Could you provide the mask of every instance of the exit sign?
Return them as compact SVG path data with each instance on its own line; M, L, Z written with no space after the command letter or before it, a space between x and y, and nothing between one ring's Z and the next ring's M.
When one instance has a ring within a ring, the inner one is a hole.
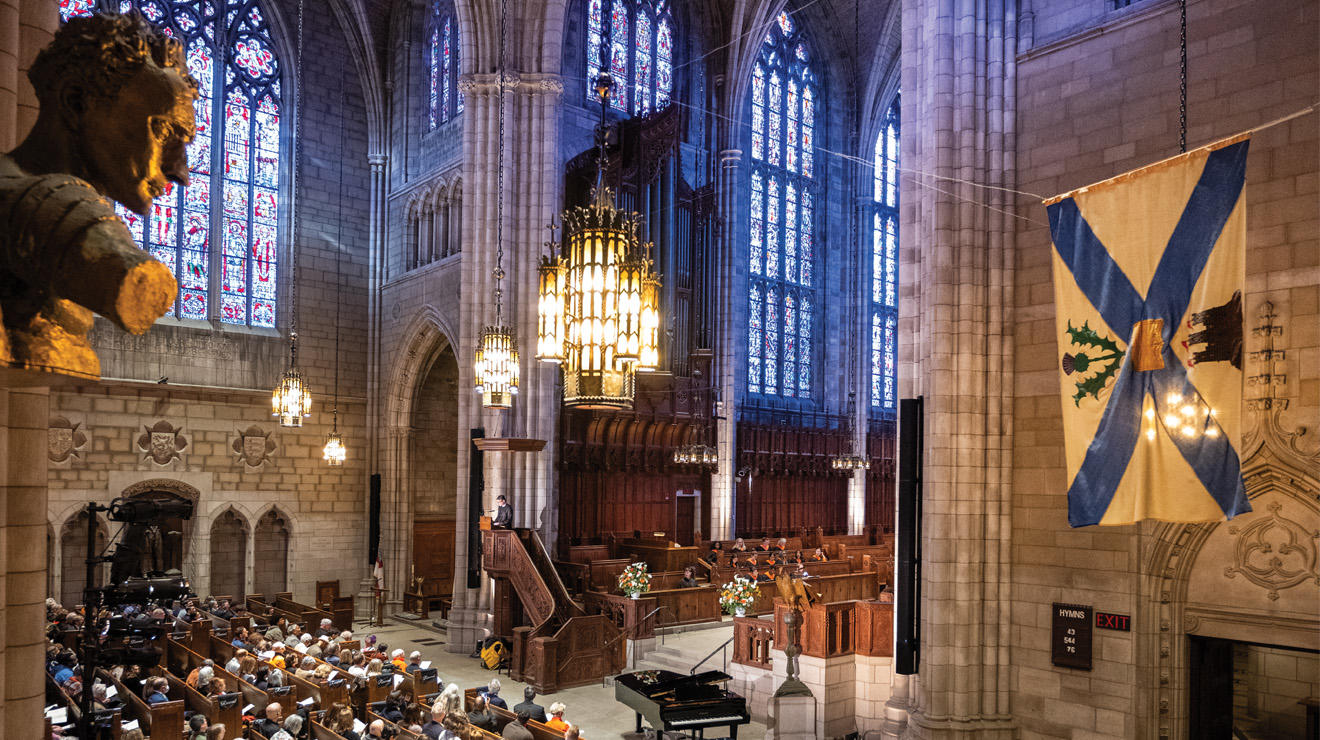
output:
M1052 603L1052 663L1057 666L1088 670L1092 670L1092 606L1056 603Z
M1096 612L1095 617L1095 625L1097 628L1128 632L1131 628L1131 619L1129 615L1100 612Z

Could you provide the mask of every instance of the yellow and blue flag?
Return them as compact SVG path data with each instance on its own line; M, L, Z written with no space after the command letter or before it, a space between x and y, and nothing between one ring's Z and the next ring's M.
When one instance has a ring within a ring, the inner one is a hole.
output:
M1070 520L1072 526L1127 524L1145 519L1179 522L1223 521L1250 510L1241 477L1239 451L1242 397L1242 295L1245 273L1245 170L1249 141L1239 140L1212 145L1046 202L1054 247L1052 256Z

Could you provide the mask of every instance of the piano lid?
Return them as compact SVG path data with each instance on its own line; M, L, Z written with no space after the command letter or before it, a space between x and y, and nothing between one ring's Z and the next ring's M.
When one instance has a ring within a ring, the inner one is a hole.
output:
M686 675L666 670L657 669L624 674L615 677L617 683L649 698L653 698L674 692L682 688L708 685L730 680L730 675L718 670L707 671L694 675Z

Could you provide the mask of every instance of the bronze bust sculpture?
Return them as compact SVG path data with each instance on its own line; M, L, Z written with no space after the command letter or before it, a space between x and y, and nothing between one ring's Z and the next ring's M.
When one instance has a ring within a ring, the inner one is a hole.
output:
M96 378L101 366L87 339L94 311L130 333L142 334L172 306L178 287L170 270L136 245L127 227L115 214L112 199L143 215L171 182L188 185L187 145L195 134L193 101L198 97L198 83L188 74L182 45L135 15L104 14L70 19L38 55L28 73L41 107L33 130L15 150L0 157L0 319L0 365Z

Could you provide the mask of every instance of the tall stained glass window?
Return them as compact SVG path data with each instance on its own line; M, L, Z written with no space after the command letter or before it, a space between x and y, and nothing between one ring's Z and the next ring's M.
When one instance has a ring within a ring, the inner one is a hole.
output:
M216 319L229 324L273 328L276 323L280 218L281 92L280 67L260 3L251 0L59 0L62 20L103 10L126 12L134 9L185 45L189 70L199 83L200 95L195 105L197 134L188 147L190 185L184 189L171 184L144 217L116 207L138 243L174 271L180 287L171 315L186 319Z
M430 130L448 121L463 111L463 95L458 89L459 57L459 34L457 18L449 0L433 0L428 20L425 51L428 74L429 95L428 121Z
M819 88L804 35L792 17L782 11L765 37L753 72L751 95L752 132L749 271L750 275L748 370L749 393L788 398L808 398L811 394L813 365L812 341L815 294L814 270L815 176L814 161L815 117Z
M607 69L615 83L613 107L635 115L644 115L664 107L669 103L672 92L674 65L674 29L668 0L587 0L585 6L587 17L586 79L589 99L595 99L594 82L602 69Z
M893 411L896 400L896 365L897 353L896 338L899 217L898 213L899 121L900 102L897 96L886 114L875 144L874 157L874 209L872 231L871 350L872 363L871 402L874 407Z

